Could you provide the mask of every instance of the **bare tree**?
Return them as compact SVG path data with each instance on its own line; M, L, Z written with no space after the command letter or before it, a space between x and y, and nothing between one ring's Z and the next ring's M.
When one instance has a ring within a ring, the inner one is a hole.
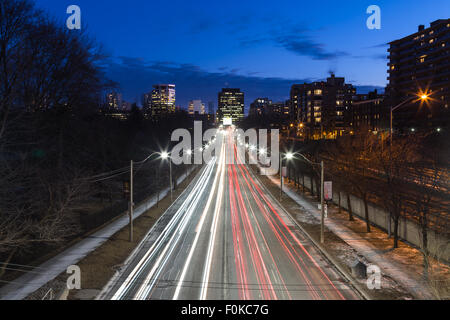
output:
M411 205L411 214L413 219L418 222L419 226L421 243L420 247L423 255L424 277L428 281L430 265L430 258L437 252L429 251L429 239L428 234L431 229L436 233L435 241L437 241L436 237L443 237L444 239L448 237L448 203L444 196L448 194L449 180L448 159L442 157L440 152L435 148L429 147L427 143L422 143L421 146L419 159L413 165L411 169L411 174L413 181L409 195L408 200Z
M414 136L409 136L405 137L397 137L394 141L393 145L386 147L382 144L378 144L373 148L374 160L374 168L383 184L378 189L380 196L383 200L385 208L390 214L390 218L394 223L394 228L393 232L394 238L394 248L398 248L399 233L398 230L400 218L406 214L406 208L407 200L405 194L409 189L411 182L409 181L410 173L410 169L412 165L418 158L419 154L417 148L419 144L417 140Z
M95 105L98 94L102 87L102 75L96 63L100 57L92 43L83 35L78 33L69 33L67 29L59 26L40 11L28 0L0 0L0 257L8 262L20 251L41 244L57 243L69 238L79 231L78 211L85 197L86 186L78 179L87 173L80 163L76 149L85 141L80 141L73 129L82 123L76 119L84 108L90 108Z
M364 213L366 224L366 231L371 232L368 208L368 204L372 193L371 186L373 183L373 168L374 163L372 150L377 142L373 134L365 132L352 136L344 137L337 140L336 145L329 150L329 160L326 165L331 169L333 177L336 177L340 183L347 191L347 200L349 211L349 219L352 220L350 194L354 193L364 202Z

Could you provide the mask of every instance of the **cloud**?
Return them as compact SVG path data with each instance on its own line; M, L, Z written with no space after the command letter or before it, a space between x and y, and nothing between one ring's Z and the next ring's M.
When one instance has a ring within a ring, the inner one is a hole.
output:
M379 44L371 46L366 47L363 49L372 49L381 48L385 48L389 46L389 43L383 43Z
M300 23L293 24L288 21L280 19L273 19L265 25L268 29L264 36L243 36L239 41L241 46L246 47L256 46L265 43L271 43L279 47L281 47L297 55L311 58L314 60L331 60L351 55L349 53L342 51L327 50L325 44L315 41L312 36L313 31Z
M314 60L330 60L335 59L341 57L349 56L349 54L343 51L327 51L324 44L318 43L313 41L305 36L299 36L295 37L287 36L276 37L275 41L277 44L289 51L301 56L306 56L311 58Z
M283 48L300 56L310 57L314 60L330 60L342 57L349 56L348 52L327 50L325 44L314 41L311 35L312 30L301 23L295 22L276 16L268 16L261 19L255 19L253 15L242 15L230 19L226 19L221 22L203 18L198 21L193 22L188 32L194 33L198 33L202 31L208 31L213 28L219 29L225 28L227 34L238 35L238 41L240 46L245 47L257 46L267 42ZM258 31L258 35L251 34L252 25Z

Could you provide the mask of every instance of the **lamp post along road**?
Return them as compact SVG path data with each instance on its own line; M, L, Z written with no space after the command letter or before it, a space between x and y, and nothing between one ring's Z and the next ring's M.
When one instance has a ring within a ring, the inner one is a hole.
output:
M429 95L425 93L421 93L423 94L418 94L417 96L413 96L408 98L402 102L395 106L390 108L390 129L389 133L390 141L389 149L390 163L392 160L392 156L393 134L393 112L397 109L416 98L418 102L418 100L426 101L429 97ZM390 239L391 235L391 212L389 212L388 229L388 236ZM390 173L392 176L392 169L390 169Z
M323 159L320 163L320 168L321 172L320 176L321 192L321 198L320 202L321 212L321 227L320 242L324 244L324 221L325 217L324 198L324 163ZM295 155L300 155L304 160L313 165L318 165L319 163L312 162L312 161L307 158L302 154L298 152L294 153L289 152L285 154L285 158L288 160L293 159ZM282 191L282 162L283 156L282 158L282 154L280 151L280 199L281 201ZM313 187L313 185L311 185L311 190Z
M320 238L321 243L324 243L324 163L322 159L321 164L321 240Z
M164 161L166 158L169 162L169 176L170 184L169 182L170 193L171 203L173 199L173 193L172 188L173 190L172 183L172 168L171 164L172 160L171 157L171 153L166 152L162 152L161 155L161 157Z
M133 196L133 160L131 160L130 167L130 193L129 212L129 241L132 242L133 240L133 213L134 209Z
M280 201L282 198L282 186L283 182L281 181L283 181L282 172L282 154L283 153L279 152L279 156L280 170L280 174L279 172L280 176Z
M141 168L143 164L153 156L159 154L162 159L166 159L169 158L169 170L170 186L171 202L173 198L172 193L172 171L170 154L166 152L158 153L160 152L153 152L146 158L142 161L136 163L141 166L134 172L134 162L132 159L130 162L130 182L129 205L128 203L129 211L128 209L129 217L129 241L132 242L133 240L133 225L134 205L133 192L134 186L133 188L134 182L134 176L137 172ZM159 199L159 193L158 196Z
M171 203L173 200L173 189L172 172L172 166L171 164L172 160L170 156L169 157L168 159L169 163L169 168L170 184L170 191Z

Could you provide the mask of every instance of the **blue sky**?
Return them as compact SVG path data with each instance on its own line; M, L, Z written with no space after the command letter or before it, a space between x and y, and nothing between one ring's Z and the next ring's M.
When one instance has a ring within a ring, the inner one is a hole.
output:
M330 0L314 1L260 1L246 0L210 1L100 0L37 0L36 5L65 23L67 6L75 4L81 7L83 28L103 47L104 52L110 56L107 69L108 76L119 83L125 98L131 101L140 101L140 94L150 90L154 83L176 83L178 104L185 108L190 99L213 100L217 105L217 93L223 87L240 87L245 93L246 106L259 95L281 101L288 98L290 85L299 82L325 79L331 70L364 91L373 86L384 87L387 83L387 42L400 38L416 31L419 24L429 25L433 20L450 17L450 1L444 0L421 1L413 0L366 1L362 0L334 1ZM366 26L366 8L373 3L381 8L381 30L369 30Z

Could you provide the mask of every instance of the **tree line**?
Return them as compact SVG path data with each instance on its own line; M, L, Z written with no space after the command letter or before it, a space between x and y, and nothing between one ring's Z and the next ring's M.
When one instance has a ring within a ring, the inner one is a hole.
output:
M339 198L338 203L340 208L342 194L346 194L347 200L349 221L354 219L349 195L357 196L364 203L363 216L366 223L366 232L371 232L371 222L369 218L369 203L374 204L386 210L390 215L393 225L393 247L397 249L399 238L399 223L402 218L412 220L419 225L421 245L424 261L425 270L428 270L430 256L436 256L430 253L429 233L430 229L448 239L450 230L449 203L449 189L450 147L447 133L395 135L390 139L389 133L374 134L365 129L354 134L341 137L335 140L327 140L300 142L284 142L283 147L287 150L299 150L313 162L318 163L323 160L325 165L325 179L333 181L333 187ZM315 190L310 190L311 194L320 198L320 171L318 166L309 164L299 158L288 163L288 174L296 184L305 186L305 175L310 177L312 185L316 186Z
M181 112L157 123L145 119L135 104L128 120L123 121L103 116L98 112L105 91L116 85L105 77L102 66L105 57L97 44L81 31L72 31L37 8L28 0L0 0L0 278L10 262L26 264L38 257L66 244L71 240L102 224L127 209L127 204L123 194L123 183L129 176L127 169L131 159L138 161L144 159L153 151L168 150L171 130L192 125L187 113ZM135 203L139 202L169 185L168 164L154 159L142 167L135 179ZM186 168L182 166L174 166L174 179L184 173ZM110 172L116 174L98 175Z

